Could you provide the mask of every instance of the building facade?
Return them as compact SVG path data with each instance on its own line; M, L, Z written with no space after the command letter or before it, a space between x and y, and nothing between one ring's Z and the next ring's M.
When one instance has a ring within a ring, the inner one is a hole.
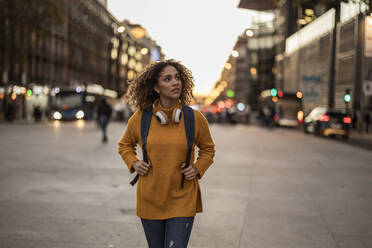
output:
M97 0L86 1L82 0L56 0L43 8L49 10L41 16L38 11L40 3L32 1L26 3L16 0L5 6L1 6L0 17L0 30L2 34L0 45L0 119L7 117L10 119L26 117L27 113L26 100L29 96L26 92L32 92L33 87L42 88L40 95L46 97L49 91L54 87L96 84L116 92L118 97L124 94L127 88L127 81L132 79L148 64L152 61L152 50L162 54L161 49L146 33L140 38L134 36L130 22L119 22L107 9L107 1ZM35 22L27 21L26 17ZM138 29L144 29L137 24Z
M212 95L214 98L213 102L216 104L221 101L225 101L231 99L234 107L239 103L253 110L257 110L259 106L259 96L261 91L275 87L274 67L275 57L275 50L276 38L274 26L272 21L266 22L254 23L250 28L246 30L239 36L231 54L228 59L221 73L220 79L216 83Z
M249 1L241 0L238 7L262 11L273 11L276 16L275 32L277 37L275 52L275 87L282 90L294 92L303 91L303 105L305 114L318 105L347 111L356 119L362 120L367 112L372 113L372 73L371 60L372 54L368 52L372 30L372 21L367 15L372 2L368 6L362 1L328 1L325 6L320 2L310 1L301 3L291 0L269 1ZM344 97L349 92L351 96L350 102L345 101Z
M352 4L347 4L341 3L341 9L340 22L335 24L335 10L331 9L327 12L319 17L312 23L295 33L286 40L285 73L285 88L301 90L304 96L304 107L305 113L310 111L313 107L320 106L331 107L342 110L349 111L353 116L357 116L362 120L363 112L372 110L372 102L370 96L363 91L363 85L372 78L367 74L370 69L369 63L369 59L363 52L365 49L365 31L368 24L363 13L364 9ZM332 50L332 42L335 25L337 30L335 54L334 85L331 86L330 81ZM344 96L348 92L352 95L350 103L344 102Z

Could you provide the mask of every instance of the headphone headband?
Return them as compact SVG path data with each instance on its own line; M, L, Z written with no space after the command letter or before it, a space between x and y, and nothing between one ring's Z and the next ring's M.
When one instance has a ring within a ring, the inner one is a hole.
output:
M168 123L168 118L166 114L162 111L156 111L155 113L153 112L153 114L156 118L159 123L163 125L169 124ZM181 119L182 115L182 110L178 108L173 109L172 118L173 123L179 123ZM153 104L153 111L155 110L155 107L159 99L156 99Z

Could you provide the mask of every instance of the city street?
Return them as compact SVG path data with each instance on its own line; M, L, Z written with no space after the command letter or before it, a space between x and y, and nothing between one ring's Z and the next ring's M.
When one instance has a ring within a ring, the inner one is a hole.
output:
M372 154L370 150L350 145L348 142L316 137L289 129L276 129L270 130L254 126L211 124L211 130L216 146L216 160L200 182L203 196L204 213L197 215L189 244L190 248L228 248L233 247L256 248L372 248ZM0 124L0 248L88 248L147 247L140 220L135 214L136 191L129 183L132 177L117 151L117 142L123 135L125 125L113 121L108 128L109 144L102 144L100 131L93 122L50 122L39 124Z

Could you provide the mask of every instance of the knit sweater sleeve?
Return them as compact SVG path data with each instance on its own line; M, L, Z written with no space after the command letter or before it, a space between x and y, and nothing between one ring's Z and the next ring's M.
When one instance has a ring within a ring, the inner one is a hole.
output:
M195 122L195 144L199 147L198 155L197 159L194 165L198 170L200 175L199 178L201 179L206 171L213 162L213 160L215 153L215 145L212 139L209 128L208 122L201 112L194 110Z
M125 131L124 135L118 143L118 151L124 161L128 167L130 173L134 173L135 171L133 167L132 169L132 165L135 161L139 160L137 156L136 150L136 146L139 142L139 134L141 114L137 111L132 116L128 121L127 127Z

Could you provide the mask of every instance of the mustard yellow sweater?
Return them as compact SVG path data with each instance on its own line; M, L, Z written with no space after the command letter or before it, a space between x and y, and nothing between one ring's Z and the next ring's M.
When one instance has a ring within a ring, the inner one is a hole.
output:
M147 149L148 157L152 165L146 176L140 176L137 186L137 216L146 219L166 219L176 217L189 217L194 216L198 212L202 212L202 203L200 187L197 178L191 181L185 180L184 188L180 187L182 174L180 166L186 161L187 147L187 142L183 117L178 124L171 122L166 125L161 125L153 115L147 139ZM193 149L190 163L198 169L201 179L205 172L212 163L215 151L213 141L210 134L208 123L204 116L198 111L194 109L195 125L195 133ZM131 165L138 160L135 147L138 143L142 147L141 138L141 121L142 111L136 111L129 120L123 137L119 142L119 153L127 165L131 173L135 172ZM182 108L179 103L170 108L164 108L158 103L155 107L155 111L161 110L167 114L168 120L172 120L172 112L174 107ZM194 154L195 144L199 149L198 156L195 163Z

